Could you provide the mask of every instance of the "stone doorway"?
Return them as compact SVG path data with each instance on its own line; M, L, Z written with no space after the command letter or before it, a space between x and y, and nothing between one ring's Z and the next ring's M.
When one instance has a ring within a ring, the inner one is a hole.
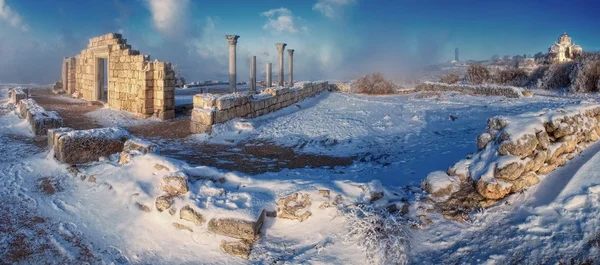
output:
M108 71L109 73L108 64L108 58L96 58L96 79L97 77L96 86L96 97L98 101L108 102Z

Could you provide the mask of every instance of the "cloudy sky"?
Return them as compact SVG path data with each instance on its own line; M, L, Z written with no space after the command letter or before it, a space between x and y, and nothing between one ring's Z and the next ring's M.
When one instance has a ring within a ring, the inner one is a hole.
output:
M561 33L567 32L586 50L600 51L600 20L597 16L600 4L593 0L560 1L556 0L451 1L443 0L288 0L218 0L0 0L0 82L34 83L50 83L60 79L60 64L63 57L75 55L85 48L89 38L111 32L121 32L133 48L160 60L168 61L178 66L188 81L211 79L227 80L227 42L223 35L236 34L241 36L238 43L238 80L248 80L249 56L256 55L259 73L264 75L264 64L268 62L277 63L275 43L285 41L290 49L295 49L294 66L296 79L342 79L355 78L363 73L379 71L394 77L412 75L428 64L452 60L455 46L460 48L461 59L486 59L494 55L532 54L539 51L545 51Z

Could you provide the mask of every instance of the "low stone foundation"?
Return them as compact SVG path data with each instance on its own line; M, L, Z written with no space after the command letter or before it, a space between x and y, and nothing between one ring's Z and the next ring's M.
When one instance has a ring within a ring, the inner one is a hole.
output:
M468 189L477 196L460 195L473 198L479 196L481 200L481 207L489 206L510 194L519 192L528 187L540 182L539 176L548 174L563 165L592 143L598 141L600 133L600 105L592 104L584 104L563 109L547 110L543 112L529 113L511 117L496 117L489 119L486 131L477 137L477 145L480 151L457 163L445 172L434 172L428 176L423 185L431 198L438 202L453 199L454 193L459 194L461 190Z
M522 88L510 86L502 86L486 84L477 85L457 84L451 84L432 82L425 82L420 84L415 87L415 92L432 91L444 92L449 91L459 92L471 95L484 96L503 96L509 98L521 98L525 95L529 95L530 93Z
M49 147L53 148L55 158L61 162L67 164L82 164L97 161L100 157L107 156L121 152L124 148L124 144L130 136L129 132L122 128L114 127L104 128L85 130L73 130L69 128L63 128L52 130L48 137L52 136L52 139L48 139Z
M288 87L266 88L256 95L236 94L229 94L221 96L210 94L200 94L193 96L194 107L191 120L190 129L191 133L210 133L214 124L222 123L235 118L255 118L272 112L291 105L318 94L329 88L328 82L322 82L320 83L297 83L301 87Z
M14 104L18 104L20 100L29 98L28 97L28 89L19 87L15 87L17 88L11 88L8 90L8 94L10 99L10 102Z
M17 109L20 117L26 119L29 123L31 127L33 133L38 136L46 135L48 129L63 127L63 121L56 111L47 111L36 103L33 99L23 99L18 102ZM14 93L12 94L19 95L18 93Z

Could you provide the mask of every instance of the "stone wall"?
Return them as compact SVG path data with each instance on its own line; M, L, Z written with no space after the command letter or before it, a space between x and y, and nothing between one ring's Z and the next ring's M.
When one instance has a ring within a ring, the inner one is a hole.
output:
M255 118L294 104L307 98L312 97L320 93L329 88L328 82L322 82L320 83L296 83L297 87L288 87L266 88L259 93L254 95L238 94L237 93L218 96L211 94L199 94L194 96L191 122L190 129L192 133L210 133L214 124L222 123L235 118Z
M49 131L48 147L54 149L54 157L60 162L68 164L80 164L98 161L99 157L107 156L121 152L127 139L131 137L127 130L117 127L111 127L109 128L104 128L85 130L74 130L70 128L60 128Z
M437 201L444 201L452 197L454 193L459 194L460 188L465 189L472 187L471 191L482 198L488 206L496 200L501 199L510 194L519 192L528 187L540 182L539 175L547 175L573 158L592 143L598 141L600 133L600 105L592 104L583 104L563 109L548 110L511 117L496 117L489 119L486 131L477 137L477 145L480 151L457 163L445 172L434 172L428 176L424 183L424 187L433 199ZM466 196L472 198L477 196ZM472 185L467 184L472 181Z
M16 104L18 104L20 100L29 98L28 97L28 89L19 87L14 87L16 88L10 88L8 91L8 95L11 103Z
M451 84L432 82L425 82L420 84L415 87L415 92L432 91L436 91L443 92L450 91L459 92L471 95L490 96L504 96L508 98L518 98L531 95L530 91L527 91L522 88L510 86L502 86L486 84L478 85L455 84Z
M56 111L47 111L42 107L37 104L33 99L23 99L18 102L17 110L20 117L27 120L31 127L33 133L37 136L41 136L45 135L49 129L61 127L63 126L63 121Z
M145 118L154 116L163 119L170 119L174 117L174 96L175 74L169 62L150 61L149 56L140 54L138 50L132 50L125 39L120 34L110 33L105 35L90 39L87 48L74 58L74 63L68 63L68 67L63 66L64 69L70 69L62 76L67 76L67 80L62 81L68 83L67 88L76 90L85 100L101 100L99 89L103 82L100 74L103 70L101 59L107 59L108 68L107 72L108 78L108 96L106 100L111 108L133 112L139 117ZM71 85L69 76L73 75L73 70L74 68L75 84Z
M76 61L74 57L68 57L63 60L62 71L62 78L63 90L70 95L72 95L76 90Z

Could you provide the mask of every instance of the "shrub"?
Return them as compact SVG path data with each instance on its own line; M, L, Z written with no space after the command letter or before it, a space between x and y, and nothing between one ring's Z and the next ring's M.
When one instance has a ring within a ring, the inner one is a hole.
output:
M442 75L440 79L440 82L448 84L454 84L459 82L460 81L460 77L458 74L454 73L447 73L443 75Z
M352 208L347 212L341 213L346 216L347 220L346 224L349 230L348 234L344 236L344 241L355 241L360 249L365 253L369 264L404 264L408 263L407 253L409 248L408 233L408 223L402 219L399 215L390 213L385 209L376 209L368 205L363 205Z
M490 76L489 70L484 66L479 64L471 64L468 66L467 73L467 80L472 84L481 84L489 80Z
M496 71L492 78L494 83L503 85L518 86L524 86L528 80L528 76L525 70L517 68L508 68L502 70Z
M541 82L546 72L549 68L549 66L547 65L539 65L539 66L535 68L531 74L529 75L528 80L524 86L528 88L541 88L542 82Z
M392 81L388 80L380 73L374 73L362 77L357 80L353 85L353 93L368 94L380 95L387 94L393 94L396 89L396 85Z
M599 91L600 87L600 60L593 58L583 59L581 62L577 63L570 77L572 81L571 88L576 92L595 92Z
M567 62L565 63L560 63L552 64L544 73L541 84L541 89L557 89L566 88L571 85L571 77L570 79L571 74L574 70L576 63L572 62Z

